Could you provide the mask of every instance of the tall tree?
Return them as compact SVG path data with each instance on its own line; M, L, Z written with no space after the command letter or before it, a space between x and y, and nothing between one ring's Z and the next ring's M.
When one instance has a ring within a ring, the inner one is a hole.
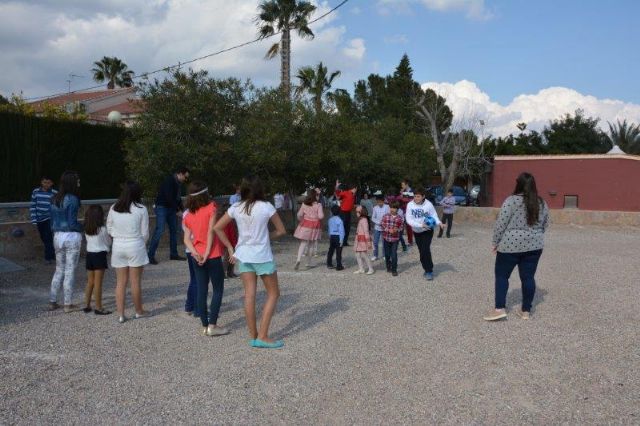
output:
M308 92L311 96L316 113L317 115L322 111L323 101L323 97L327 94L332 99L329 92L334 79L340 75L340 71L335 71L330 74L329 75L327 67L321 62L314 68L309 66L300 68L296 77L297 77L300 83L296 90L296 95L301 95L305 92Z
M567 114L561 118L553 121L544 129L543 133L548 143L548 150L550 154L570 154L593 153L605 153L609 148L609 144L606 136L598 127L599 119L584 116L584 111L578 109L573 116Z
M426 137L431 139L436 155L436 159L445 191L453 185L458 172L458 167L469 150L474 133L464 130L473 130L466 128L461 121L457 132L452 127L453 115L450 109L446 104L446 99L436 93L431 89L427 89L416 97L416 114L420 120L420 124Z
M105 81L108 81L107 88L113 90L116 86L121 87L130 87L134 84L132 78L134 74L134 70L129 70L127 65L118 58L105 56L99 61L94 62L95 67L91 70L95 81L101 83Z
M613 147L616 145L626 153L633 154L640 154L640 124L628 123L626 119L621 122L618 119L615 125L609 122L608 121L609 131L607 137Z
M290 69L291 41L291 31L295 31L302 38L313 38L314 34L307 24L310 16L316 7L307 1L289 0L269 0L267 1L262 1L258 7L259 13L256 20L258 25L259 33L259 38L266 38L281 32L281 39L279 43L273 44L266 54L267 59L271 59L280 54L281 60L281 86L284 94L289 100L291 92Z

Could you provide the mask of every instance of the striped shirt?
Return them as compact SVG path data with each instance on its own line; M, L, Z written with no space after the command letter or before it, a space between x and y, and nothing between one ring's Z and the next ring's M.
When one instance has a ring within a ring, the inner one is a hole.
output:
M31 223L35 224L36 223L45 221L50 219L50 213L51 199L58 192L52 189L44 192L40 186L32 191L30 211Z

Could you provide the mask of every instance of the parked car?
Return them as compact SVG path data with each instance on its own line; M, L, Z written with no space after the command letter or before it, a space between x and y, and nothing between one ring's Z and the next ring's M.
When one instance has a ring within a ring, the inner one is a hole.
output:
M438 205L445 195L442 185L435 185L427 188L427 197L434 205ZM468 199L468 195L462 187L458 186L453 186L452 189L454 198L455 198L456 205L467 205L469 200Z

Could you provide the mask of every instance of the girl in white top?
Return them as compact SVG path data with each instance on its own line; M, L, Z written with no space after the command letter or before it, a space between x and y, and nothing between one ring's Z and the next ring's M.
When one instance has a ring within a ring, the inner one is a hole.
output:
M107 259L107 254L110 250L112 240L105 227L104 212L103 208L99 205L90 205L86 211L84 221L84 227L87 244L86 262L87 276L87 284L85 290L85 305L84 312L89 313L92 311L91 304L92 293L95 301L95 309L94 313L97 315L109 315L111 311L104 310L102 304L102 284L105 270L108 268Z
M264 190L262 183L258 177L248 177L243 179L240 190L241 201L233 204L213 228L217 236L227 248L229 255L229 262L234 263L238 262L240 275L244 286L244 297L246 321L251 337L250 346L258 348L281 348L284 344L281 340L275 341L268 337L268 330L279 296L279 288L276 267L270 245L270 238L278 238L286 233L284 226L273 205L265 201ZM257 276L261 277L267 293L267 297L263 308L259 330L256 321L256 309L255 305L257 281ZM238 242L235 249L224 233L224 229L231 220L235 220L238 228ZM274 225L275 229L270 235L268 227L269 221Z
M107 220L107 229L109 234L113 239L111 263L116 270L117 281L116 288L116 305L119 315L119 322L123 324L126 320L124 303L127 283L131 280L131 292L135 308L135 318L141 318L149 315L143 309L140 283L144 265L149 263L147 252L145 245L149 237L149 222L148 211L142 203L142 189L138 183L131 181L127 181L118 200L111 208Z

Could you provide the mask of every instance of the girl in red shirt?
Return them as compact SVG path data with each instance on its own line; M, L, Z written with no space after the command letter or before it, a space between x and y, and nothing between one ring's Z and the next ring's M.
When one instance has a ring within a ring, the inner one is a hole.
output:
M191 253L195 261L194 267L197 286L197 305L205 335L212 336L218 336L228 334L229 330L218 325L217 322L224 290L224 271L222 262L223 246L214 233L213 228L216 222L217 205L211 201L206 185L202 182L194 181L189 187L189 193L186 204L189 213L184 219L184 243ZM206 303L209 281L212 283L213 291L209 313L207 313Z

